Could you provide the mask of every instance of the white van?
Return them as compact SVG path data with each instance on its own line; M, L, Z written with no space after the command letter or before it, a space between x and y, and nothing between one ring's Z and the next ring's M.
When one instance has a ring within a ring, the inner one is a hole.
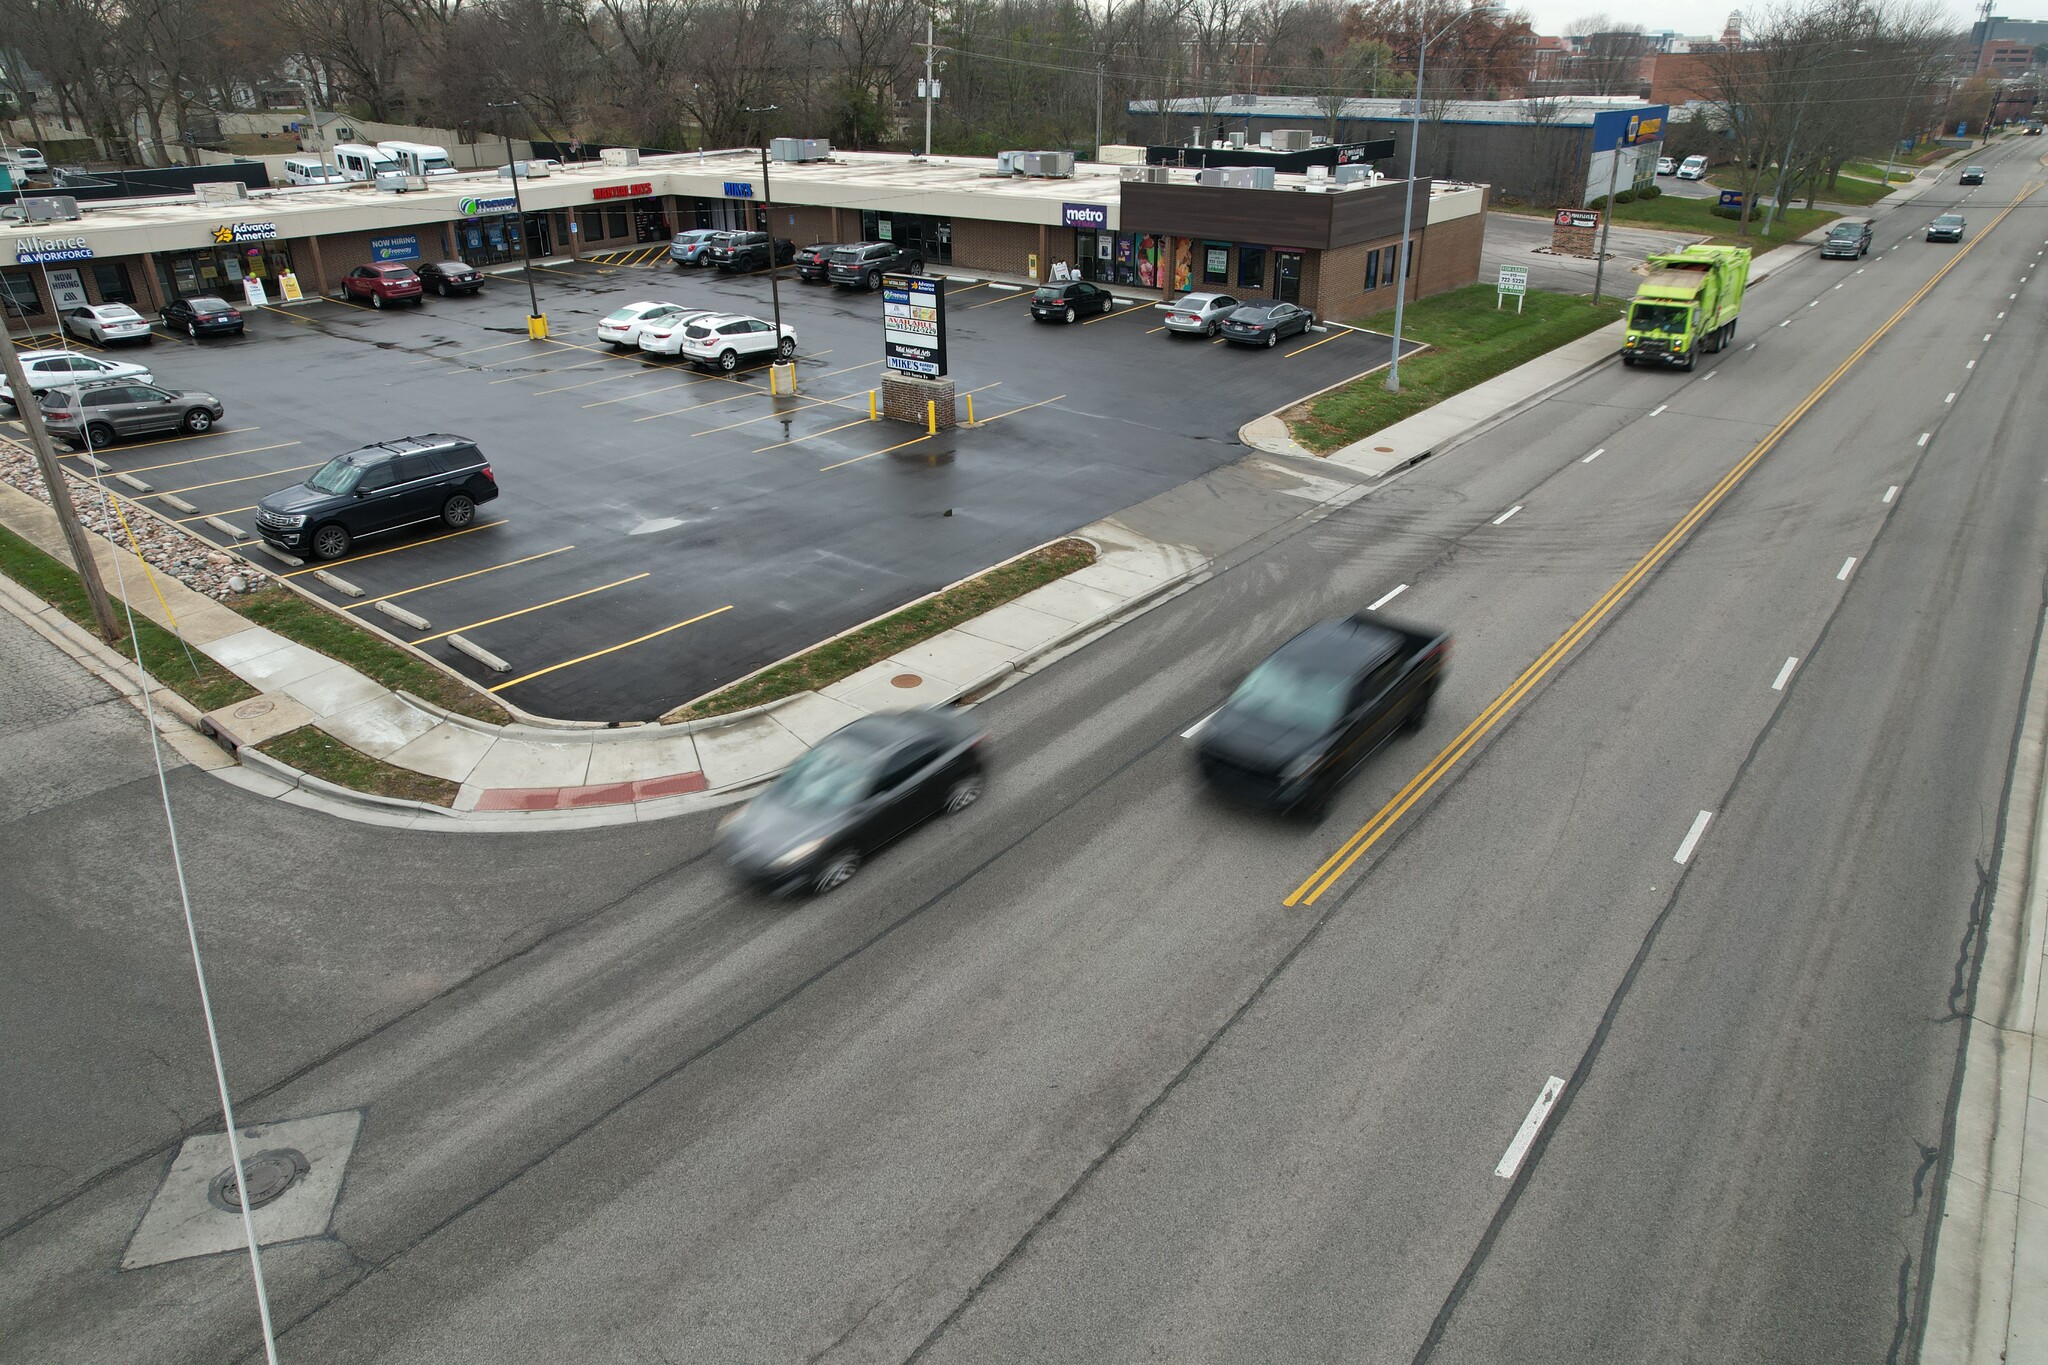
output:
M453 176L458 173L442 146L401 141L385 141L376 144L378 150L397 162L404 171L412 176L429 177Z
M1703 155L1694 155L1686 158L1677 171L1677 178L1685 180L1699 180L1703 178L1708 168L1708 159Z
M381 175L396 175L402 178L406 174L404 169L392 156L370 145L345 143L334 146L330 152L330 160L346 181L375 183Z
M317 157L288 157L282 162L282 178L284 183L294 185L320 185L348 183L348 179L338 167Z
M44 174L50 171L46 159L39 149L23 146L0 149L0 163L20 172L38 174Z

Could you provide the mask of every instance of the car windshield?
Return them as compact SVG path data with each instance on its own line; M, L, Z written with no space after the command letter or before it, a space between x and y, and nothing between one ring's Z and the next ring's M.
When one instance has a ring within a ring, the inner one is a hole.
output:
M859 800L869 788L876 750L858 740L835 736L825 740L798 759L769 790L773 803L799 811L823 812L843 808Z
M1934 226L1941 228L1959 228L1964 220L1958 215L1940 215L1934 221Z
M1675 332L1684 331L1688 310L1681 306L1653 304L1636 304L1631 311L1629 326L1640 331Z
M1839 225L1831 230L1830 236L1843 239L1861 237L1862 227L1855 225Z
M101 307L99 315L103 320L112 321L130 321L139 319L139 315L131 308L125 305L110 305Z
M222 299L210 297L202 297L190 300L191 306L196 313L207 314L224 312L229 309L229 305Z
M1306 727L1319 730L1328 729L1341 716L1349 681L1345 674L1301 669L1283 659L1269 659L1254 670L1231 696L1227 705L1234 714L1247 715L1289 728Z
M345 457L336 457L307 480L307 485L320 492L332 494L344 494L352 491L364 473L364 467Z

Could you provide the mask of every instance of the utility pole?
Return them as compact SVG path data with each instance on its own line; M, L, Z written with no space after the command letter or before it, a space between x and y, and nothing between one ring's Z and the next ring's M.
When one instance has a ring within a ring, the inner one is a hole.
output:
M1105 76L1105 65L1098 62L1097 69L1094 146L1096 161L1100 162L1103 143L1102 129Z
M522 166L513 159L509 130L503 133L507 159L507 170L511 179L522 252L523 271L530 297L529 339L544 340L548 334L547 320L539 308L533 274L531 235L523 211L523 197L521 193ZM522 106L516 101L487 103L487 109L518 109Z
M89 541L70 496L68 484L43 422L39 403L31 390L12 338L5 326L0 324L0 366L28 434L29 441L81 581L84 586L101 638L109 644L120 642L124 635L106 592Z
M927 30L925 76L923 87L925 110L924 158L928 160L931 154L933 104L937 94L934 75L934 7L927 5Z
M1620 153L1626 139L1625 135L1617 139L1610 164L1609 184L1602 219L1601 235L1596 251L1596 276L1592 298L1596 305L1600 300L1609 230L1612 222Z

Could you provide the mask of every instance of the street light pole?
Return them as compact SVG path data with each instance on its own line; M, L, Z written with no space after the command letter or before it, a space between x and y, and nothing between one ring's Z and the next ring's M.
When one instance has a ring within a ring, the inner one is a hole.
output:
M509 130L503 133L507 159L507 170L511 179L522 252L523 273L530 297L529 333L530 339L546 339L548 332L546 319L539 308L533 274L532 245L523 210L523 198L520 187L521 176L519 164L513 158ZM516 101L486 104L489 109L516 109L522 106Z
M773 204L770 174L770 152L764 128L757 123L757 136L761 142L760 150L762 173L762 211L766 221L768 266L773 324L776 341L776 357L771 363L771 393L785 392L793 396L796 391L796 369L793 357L785 361L781 354L783 336L779 299L779 258L772 214ZM746 113L762 115L778 111L779 106L769 106L743 109Z
M1601 235L1596 250L1596 275L1592 298L1595 305L1600 301L1609 230L1612 222L1620 152L1626 141L1626 135L1617 139L1610 163L1610 176L1603 214Z
M40 405L30 387L8 327L0 320L0 365L27 433L30 446L50 495L50 500L88 598L101 638L109 644L120 641L124 636L108 597L91 546L70 496L69 487L43 422Z
M1399 370L1406 295L1408 291L1414 200L1427 47L1464 19L1486 12L1484 8L1476 8L1455 18L1420 43L1411 124L1411 148L1404 202L1403 227L1398 276L1392 354L1385 387L1389 392L1400 393Z

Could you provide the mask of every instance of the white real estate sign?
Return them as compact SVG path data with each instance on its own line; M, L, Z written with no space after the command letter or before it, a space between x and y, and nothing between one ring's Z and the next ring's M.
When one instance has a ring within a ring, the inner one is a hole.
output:
M1499 269L1496 305L1498 311L1505 296L1512 295L1517 298L1517 312L1522 312L1522 302L1527 290L1528 271L1526 267L1503 265Z

